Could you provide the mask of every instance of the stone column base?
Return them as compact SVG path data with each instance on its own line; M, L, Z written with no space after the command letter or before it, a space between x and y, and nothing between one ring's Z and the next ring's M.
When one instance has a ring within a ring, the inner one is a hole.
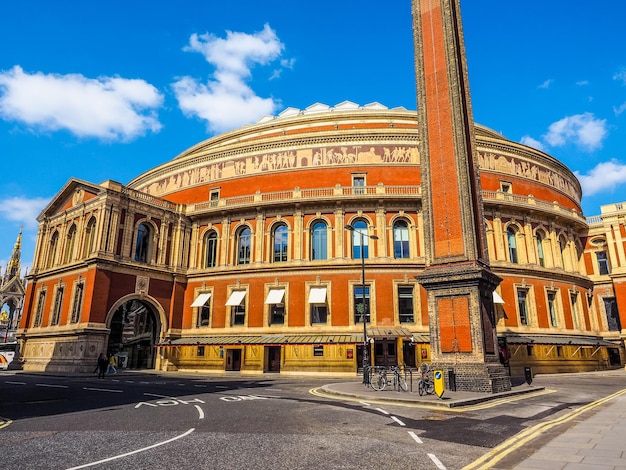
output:
M446 390L452 390L456 385L456 391L478 392L485 393L497 393L511 390L511 381L506 368L500 364L470 363L457 363L438 362L430 364L431 370L442 370L444 375L445 385Z

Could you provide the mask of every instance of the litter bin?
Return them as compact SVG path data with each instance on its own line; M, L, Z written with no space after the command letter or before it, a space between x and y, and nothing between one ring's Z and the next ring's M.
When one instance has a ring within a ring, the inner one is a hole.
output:
M455 392L456 390L456 378L455 374L454 369L448 369L448 389L451 391Z
M528 385L531 385L533 379L532 375L532 371L530 367L526 367L524 368L525 376L525 380Z

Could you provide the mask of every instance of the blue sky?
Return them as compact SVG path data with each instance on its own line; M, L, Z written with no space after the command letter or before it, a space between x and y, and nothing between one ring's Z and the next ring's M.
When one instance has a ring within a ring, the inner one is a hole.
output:
M326 0L304 3L285 0L260 1L114 0L103 2L23 0L0 2L0 146L3 180L0 190L0 261L3 273L21 225L24 231L22 265L27 268L33 261L37 214L72 176L95 184L110 179L125 183L206 138L289 107L305 108L317 102L332 106L347 100L363 105L373 102L416 109L410 0L373 1ZM526 1L466 0L461 3L468 60L474 119L512 140L539 147L560 160L578 174L584 189L583 208L586 216L600 214L600 205L626 201L626 38L623 32L626 3L620 0L592 3L581 0L530 0Z

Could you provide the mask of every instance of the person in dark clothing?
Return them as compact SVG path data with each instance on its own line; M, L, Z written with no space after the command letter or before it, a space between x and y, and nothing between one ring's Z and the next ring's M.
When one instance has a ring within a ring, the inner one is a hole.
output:
M105 376L108 365L108 361L104 353L101 353L99 357L98 358L97 364L98 372L98 378L102 378L102 380Z

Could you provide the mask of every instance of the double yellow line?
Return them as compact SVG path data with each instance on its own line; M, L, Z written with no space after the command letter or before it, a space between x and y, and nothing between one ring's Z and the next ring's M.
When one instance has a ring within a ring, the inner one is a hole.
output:
M502 460L513 452L537 437L541 434L554 427L569 421L586 412L598 406L616 398L626 393L626 388L613 394L574 410L560 417L531 427L519 433L515 436L502 443L477 460L463 468L463 470L471 470L478 469L482 470L492 468L494 464Z
M6 419L0 417L0 429L2 429L8 426L12 423L12 420Z

